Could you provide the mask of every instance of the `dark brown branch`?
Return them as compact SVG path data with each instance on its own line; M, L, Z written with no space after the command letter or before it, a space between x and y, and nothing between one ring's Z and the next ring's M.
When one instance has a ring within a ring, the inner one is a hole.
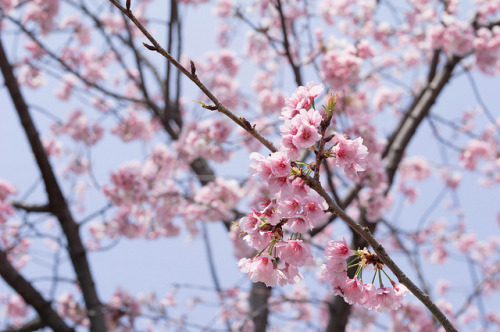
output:
M70 328L51 306L50 302L46 301L40 293L21 275L18 272L11 264L8 259L6 253L2 250L0 250L0 274L7 284L15 290L23 299L27 304L33 307L38 314L42 322L43 326L48 326L55 331L75 331L71 328Z
M12 205L14 208L22 210L31 213L29 212L42 213L47 213L51 212L49 204L39 205L34 205L28 204L24 202L13 202Z
M276 8L279 14L283 37L283 48L284 46L286 56L292 68L297 86L302 86L302 79L299 65L296 64L291 53L290 46L288 38L288 34L286 26L286 22L283 11L282 7L281 0L276 0Z
M437 67L439 63L439 59L441 51L439 49L434 51L432 60L431 61L430 67L427 79L427 82L431 82L434 78L437 70Z
M271 296L272 288L267 286L261 282L252 283L252 288L250 294L250 314L252 318L254 325L254 332L262 332L266 330L268 323L268 317L269 313L268 304L268 300Z
M457 56L452 56L446 63L443 68L423 90L421 96L417 101L414 108L410 112L408 117L400 127L400 130L395 135L386 157L387 161L386 171L388 178L388 191L392 185L396 171L403 156L404 152L412 137L414 137L416 131L423 119L428 115L431 108L444 87L450 80L455 67L462 58Z
M323 162L323 166L326 172L327 179L327 183L329 188L333 195L336 202L339 203L340 201L340 199L336 190L335 185L333 182L333 177L334 175L331 170L326 159Z
M172 96L170 96L172 64L167 59L166 64L164 103L164 115L168 120L173 119L180 129L182 126L182 118L180 112L180 108L179 101L181 85L180 84L180 72L176 70L176 92L175 101L171 100ZM180 59L182 41L181 40L181 31L180 22L178 14L178 5L176 0L170 0L170 18L168 26L167 52L171 54L174 43L174 30L177 30L177 58Z
M51 212L57 217L67 240L68 250L86 305L92 331L106 331L106 327L101 304L99 300L86 254L86 252L79 234L79 226L74 220L57 180L34 123L30 114L26 103L22 95L11 65L8 61L6 53L4 49L2 40L0 38L0 67L3 74L5 83L27 137L44 182Z

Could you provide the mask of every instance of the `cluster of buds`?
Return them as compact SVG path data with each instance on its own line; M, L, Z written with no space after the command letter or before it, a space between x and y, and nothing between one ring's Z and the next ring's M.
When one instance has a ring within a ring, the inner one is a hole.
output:
M336 294L342 296L347 303L360 305L370 310L375 309L380 311L395 310L401 307L401 302L408 291L404 285L395 283L383 270L384 263L380 260L378 256L365 248L354 251L349 249L344 238L342 241L329 241L325 248L325 255L326 263L322 267L322 277L325 281L329 281ZM372 266L375 272L371 283L364 283L362 272L367 266ZM349 278L347 272L351 268L357 268L353 278ZM392 287L385 287L382 280L383 276L387 277ZM373 284L378 277L378 288Z

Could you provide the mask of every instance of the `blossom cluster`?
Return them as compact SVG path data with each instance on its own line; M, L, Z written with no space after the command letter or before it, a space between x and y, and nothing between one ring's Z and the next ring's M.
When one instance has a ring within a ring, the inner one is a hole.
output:
M15 187L14 187L9 183L1 179L0 180L0 225L1 225L6 222L7 218L8 215L12 215L14 212L12 207L10 203L7 199L9 195L12 195L17 193L17 191Z
M85 145L90 146L94 145L102 138L104 130L97 122L91 122L82 110L76 110L70 114L66 123L60 124L54 124L52 127L52 131L57 135L66 134L76 141L82 141Z
M343 167L348 176L356 177L357 173L365 170L364 160L368 154L367 149L362 143L362 139L351 140L342 135L334 133L326 137L327 130L332 123L332 116L335 108L336 96L331 93L322 113L315 109L314 99L323 92L323 86L310 81L306 86L299 87L291 98L285 100L280 119L285 121L280 128L282 139L279 150L266 157L256 152L250 155L251 160L250 173L258 176L267 183L269 195L262 204L263 209L251 213L241 219L238 224L239 230L245 234L244 239L249 246L257 251L257 256L250 258L242 258L237 265L253 282L262 281L268 286L294 284L302 278L297 268L312 263L312 254L310 248L302 239L302 235L320 224L326 216L325 211L328 207L324 199L309 187L304 181L304 176L313 170L318 172L313 163L307 164L298 160L304 149L313 149L317 155L335 159L336 166ZM287 231L291 233L288 239L284 236ZM308 165L304 170L299 165ZM319 142L323 142L320 149Z
M366 249L354 251L348 248L345 239L341 241L329 241L325 247L325 254L326 264L322 265L322 275L323 279L329 282L336 294L342 296L347 303L360 305L370 310L375 308L379 311L394 310L398 309L401 305L402 300L408 291L404 285L398 284L391 280L392 287L384 287L380 280L380 287L377 289L373 283L363 283L359 277L363 268L372 264L375 268L375 275L379 274L379 281L381 276L383 263L377 257ZM347 259L355 254L359 257L360 262L351 266L347 266ZM347 274L347 269L357 265L359 267L357 273L353 278L349 278Z
M230 181L218 178L201 188L191 195L183 195L181 187L172 179L178 177L188 166L185 160L177 159L174 153L161 143L152 149L150 156L142 164L136 161L126 163L119 167L117 171L111 173L109 184L103 185L103 192L110 202L116 209L113 217L104 224L93 223L89 229L97 243L107 236L112 238L121 235L131 238L145 237L154 238L161 236L177 236L181 229L174 222L177 217L182 217L191 233L197 233L194 220L211 221L234 218L234 210L245 193L235 180Z

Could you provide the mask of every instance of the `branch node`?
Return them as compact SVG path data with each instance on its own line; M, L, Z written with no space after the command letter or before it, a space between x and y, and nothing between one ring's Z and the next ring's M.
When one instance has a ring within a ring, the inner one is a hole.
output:
M200 104L203 108L214 111L217 110L218 110L218 106L214 105L208 105L202 102L197 100L192 100Z
M196 76L196 68L194 63L191 59L190 61L191 71L191 75Z
M254 130L254 126L252 126L248 120L241 116L238 117L238 118L244 125L248 131L252 131Z
M143 45L149 50L154 51L158 51L158 47L151 45L147 44L143 42Z
M130 11L131 4L131 0L127 0L126 3L126 7L127 11Z

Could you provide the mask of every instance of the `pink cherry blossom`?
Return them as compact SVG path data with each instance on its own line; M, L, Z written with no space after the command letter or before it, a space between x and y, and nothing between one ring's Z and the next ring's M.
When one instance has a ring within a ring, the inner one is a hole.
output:
M66 123L59 125L53 125L52 130L56 135L64 133L71 137L76 141L82 141L85 145L90 146L94 145L102 138L104 130L99 124L95 122L91 122L81 109L77 109L70 114L68 119Z
M285 263L285 267L280 268L279 271L282 272L278 274L278 282L280 286L284 286L288 284L296 284L300 282L304 278L299 272L298 268L292 265L286 264Z
M254 282L261 282L265 283L269 287L274 287L277 285L279 277L286 278L286 276L280 271L274 267L272 257L265 253L260 256L253 258L249 259L243 258L239 261L238 266L240 269L240 271L247 274L250 280Z
M23 17L23 22L33 21L40 25L43 34L47 34L53 29L54 25L53 21L59 10L59 0L34 0L29 2Z
M124 142L128 142L134 140L150 140L154 133L154 128L152 123L138 116L137 112L129 110L126 116L121 119L117 126L111 129L112 133L120 137Z
M10 295L7 299L7 303L5 309L5 315L11 320L13 327L18 327L22 325L28 315L29 312L27 304L24 301L21 296L16 294L14 295Z
M412 156L414 157L407 158L402 162L400 167L401 171L402 180L406 180L410 179L415 180L424 180L430 176L430 166L428 162L423 158L419 156Z
M345 301L351 305L355 303L362 305L366 303L370 299L369 294L361 281L359 281L356 275L353 279L349 278L342 287L343 296Z
M81 326L88 327L90 322L87 316L86 309L79 304L73 297L69 292L63 292L57 299L57 310L59 314L63 317L71 320Z
M309 109L313 102L316 97L323 92L324 88L323 84L318 84L314 82L308 82L305 87L301 86L293 93L291 98L285 100L285 106L282 110L282 119L290 119L299 113L301 109Z
M340 259L344 260L353 255L354 251L349 248L346 242L345 238L344 238L340 241L335 241L333 240L329 241L325 247L325 256L328 260L330 258L333 259Z
M347 176L351 178L355 178L359 172L366 170L366 158L368 154L368 150L363 144L363 139L359 137L354 140L350 140L342 135L336 135L334 145L331 150L335 155L335 164L339 167L344 167L344 170Z
M278 243L275 247L277 248L278 256L286 262L292 265L297 267L301 267L307 264L312 262L312 254L308 245L307 245L301 240L289 240L287 241Z
M362 62L361 58L357 57L355 49L332 50L327 52L323 57L321 61L321 72L322 79L326 81L331 88L340 90L346 87L350 84L355 84L359 79Z

